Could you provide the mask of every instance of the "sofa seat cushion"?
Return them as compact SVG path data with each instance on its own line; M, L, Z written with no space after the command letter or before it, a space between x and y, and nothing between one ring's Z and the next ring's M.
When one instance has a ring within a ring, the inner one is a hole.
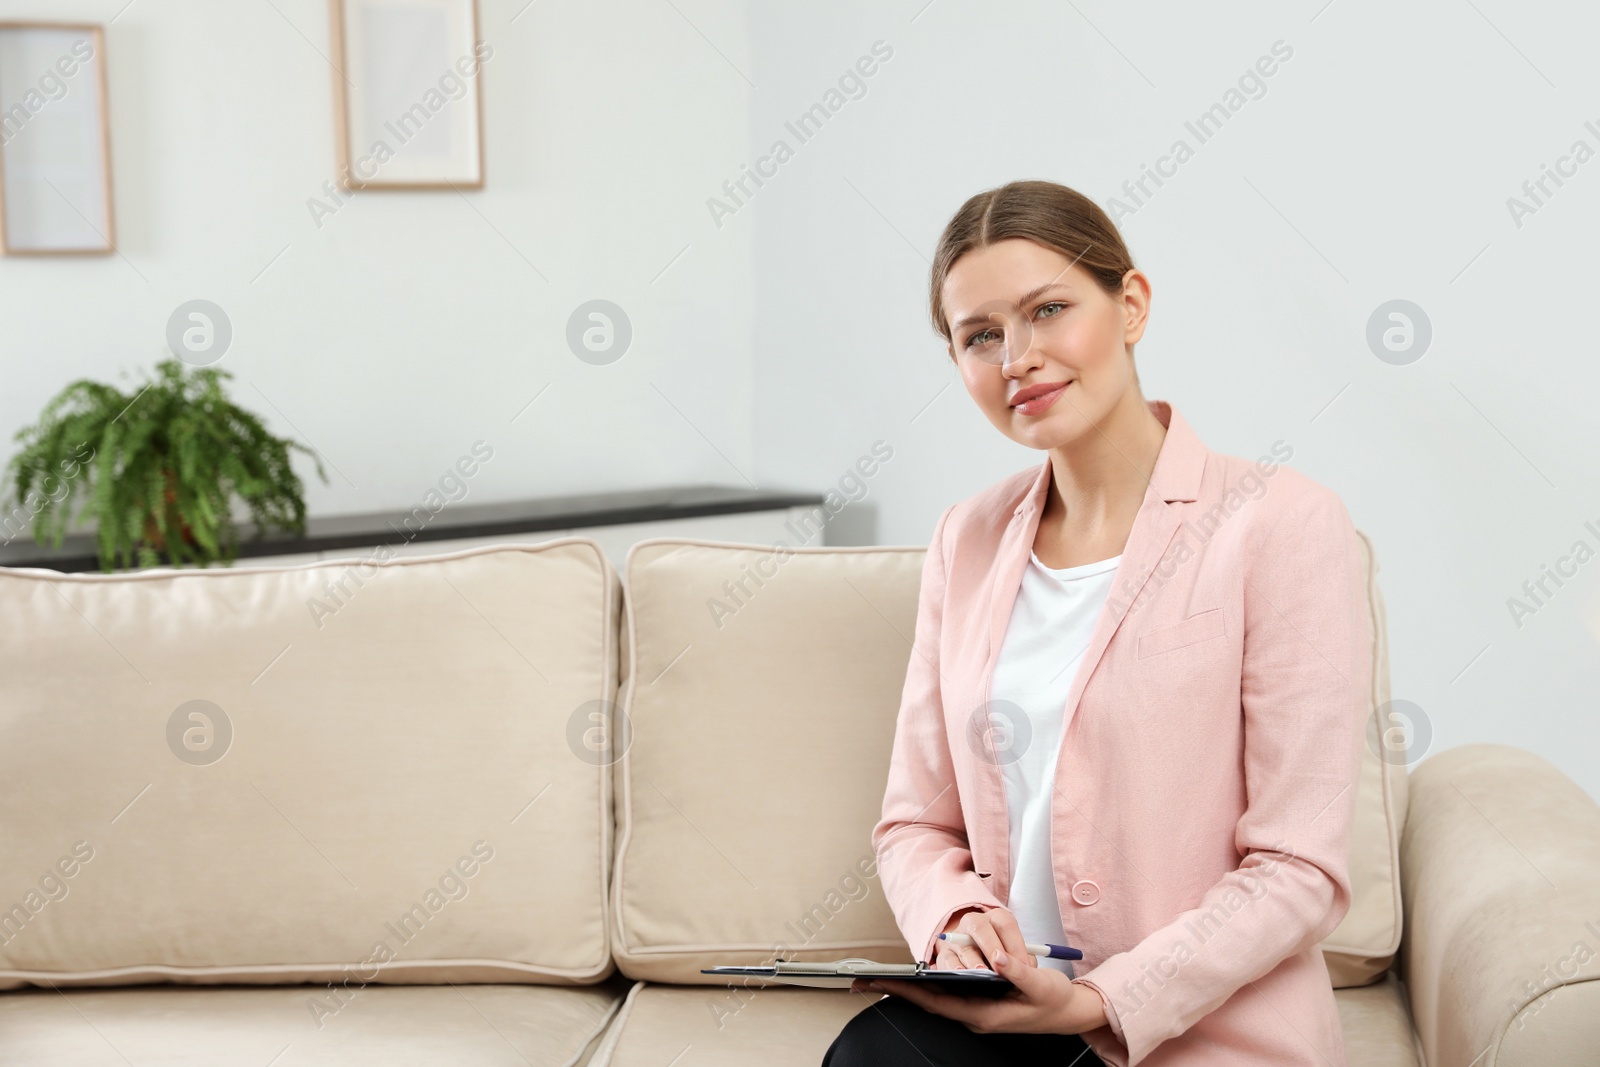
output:
M641 982L631 991L592 1061L592 1067L742 1067L816 1067L843 1026L868 1004L868 997L845 990L821 990L786 987L724 987L659 985Z
M591 1067L739 1067L757 1062L763 1067L815 1067L844 1025L869 1004L869 998L852 992L781 987L718 988L640 984L630 993L593 1058ZM1405 1001L1399 984L1392 979L1372 986L1335 990L1350 1067L1420 1067Z
M341 1004L324 986L216 987L148 987L113 989L24 990L0 995L0 1059L7 1063L81 1067L210 1067L215 1064L255 1064L276 1067L334 1067L349 1064L420 1065L449 1064L470 1067L584 1064L622 1000L623 988L610 984L577 988L522 985L369 986L347 992Z
M1336 989L1335 996L1340 1015L1348 1062L1353 1067L1421 1067L1409 1006L1402 985L1390 974L1374 985Z

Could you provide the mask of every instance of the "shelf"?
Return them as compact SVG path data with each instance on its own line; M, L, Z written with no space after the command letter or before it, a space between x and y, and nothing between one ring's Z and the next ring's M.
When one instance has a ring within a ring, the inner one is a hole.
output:
M382 544L398 545L529 534L542 532L779 510L822 505L823 494L712 486L688 486L556 497L517 502L474 504L447 503L435 513L420 505L414 510L311 518L302 538L276 533L260 539L242 539L238 560L306 554L347 549L370 549ZM30 529L23 529L8 543L0 546L0 566L45 568L68 573L100 570L92 534L77 534L65 538L59 550L34 543Z

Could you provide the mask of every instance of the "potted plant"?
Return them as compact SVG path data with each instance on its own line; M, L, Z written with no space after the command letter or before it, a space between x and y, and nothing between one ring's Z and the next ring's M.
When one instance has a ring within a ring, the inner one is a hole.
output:
M98 555L102 569L157 566L163 553L171 564L230 562L237 556L238 539L232 516L235 499L247 506L258 537L274 528L302 534L305 523L304 486L289 462L293 450L310 455L323 482L328 481L319 459L301 443L271 435L257 416L231 402L222 384L232 373L216 368L192 368L174 358L157 363L155 376L130 395L104 382L74 381L46 405L38 422L15 435L21 449L9 462L6 479L20 507L32 509L34 539L58 547L70 526L89 518L97 524Z

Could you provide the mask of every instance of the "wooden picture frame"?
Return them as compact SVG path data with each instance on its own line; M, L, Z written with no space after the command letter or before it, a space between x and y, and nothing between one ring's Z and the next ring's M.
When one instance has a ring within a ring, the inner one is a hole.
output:
M0 22L0 251L7 255L95 255L116 251L103 26L89 23Z
M345 189L465 189L483 186L482 67L494 51L478 39L477 0L330 0L336 151L339 184Z

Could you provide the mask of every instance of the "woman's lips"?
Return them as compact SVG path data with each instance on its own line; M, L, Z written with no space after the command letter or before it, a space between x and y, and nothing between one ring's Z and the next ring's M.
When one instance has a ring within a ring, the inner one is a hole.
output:
M1050 392L1040 395L1013 407L1014 411L1029 416L1035 416L1050 408L1072 382L1068 382Z

